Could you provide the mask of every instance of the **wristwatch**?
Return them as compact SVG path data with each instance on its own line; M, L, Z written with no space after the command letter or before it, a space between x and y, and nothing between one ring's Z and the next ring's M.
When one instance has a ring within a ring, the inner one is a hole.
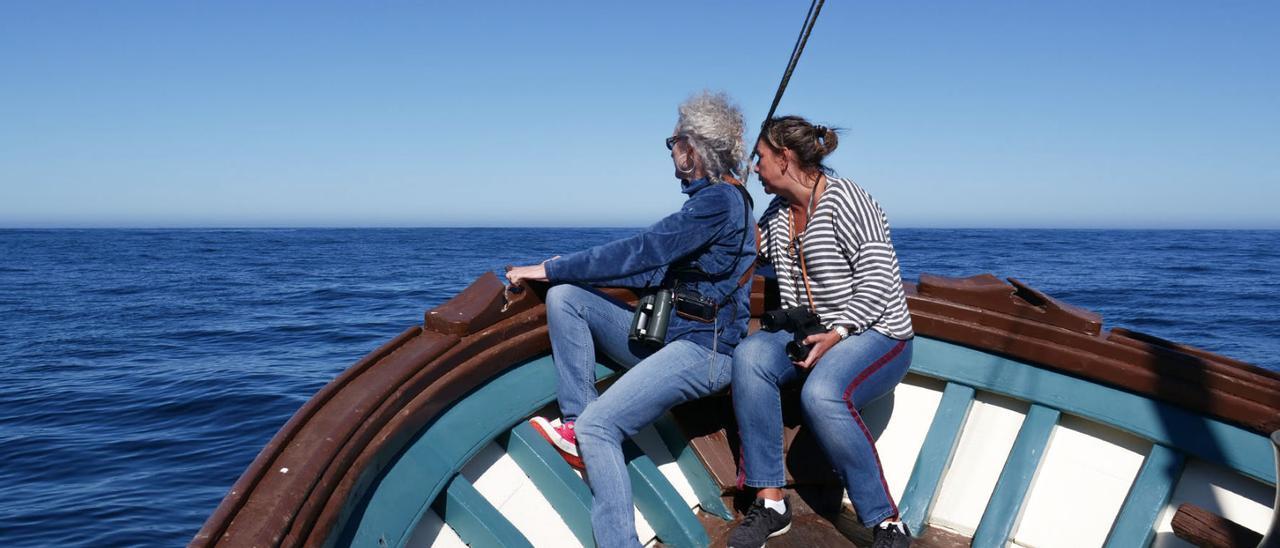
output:
M850 334L847 328L841 325L837 325L833 328L840 336L841 340L846 339Z

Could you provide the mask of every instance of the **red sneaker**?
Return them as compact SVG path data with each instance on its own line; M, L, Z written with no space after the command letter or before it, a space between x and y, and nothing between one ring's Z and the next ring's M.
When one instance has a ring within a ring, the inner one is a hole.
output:
M569 465L580 470L584 470L585 466L578 451L573 422L557 425L540 416L534 416L530 421L531 426L556 449Z

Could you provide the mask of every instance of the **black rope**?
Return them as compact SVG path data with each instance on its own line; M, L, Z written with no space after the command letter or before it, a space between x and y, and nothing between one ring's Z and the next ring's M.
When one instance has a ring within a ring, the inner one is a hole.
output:
M768 113L761 125L761 132L773 116L802 54L807 41L825 0L812 0L811 4L800 33L794 46L787 66ZM752 152L748 160L748 165L742 178L742 184L739 188L744 198L745 214L749 215L752 209L753 202L749 193L746 189L746 183L750 180L751 171L749 165L756 156L753 145ZM732 272L736 267L744 249L747 235L750 231L749 226L744 228L742 239L737 257L727 270L713 275L707 275L713 279ZM723 298L716 308L723 306L736 292L738 288L734 288Z
M761 137L768 122L772 119L801 56L808 39L825 0L812 0L811 5L799 35L795 44L787 66L768 112L761 126ZM750 164L757 156L753 145L743 179L745 183L750 177L751 173Z
M799 60L823 4L825 0L813 0L799 35L795 44L787 66L768 113L765 119L765 124L773 116Z

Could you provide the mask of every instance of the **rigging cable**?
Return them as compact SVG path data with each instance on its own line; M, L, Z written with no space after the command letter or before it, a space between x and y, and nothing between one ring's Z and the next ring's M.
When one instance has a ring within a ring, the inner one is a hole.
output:
M757 137L758 142L768 121L772 119L801 56L808 39L825 0L812 0L811 4L800 33L795 43L787 66L765 119L761 124L761 132ZM743 185L750 179L751 173L750 165L757 156L753 145L743 177Z

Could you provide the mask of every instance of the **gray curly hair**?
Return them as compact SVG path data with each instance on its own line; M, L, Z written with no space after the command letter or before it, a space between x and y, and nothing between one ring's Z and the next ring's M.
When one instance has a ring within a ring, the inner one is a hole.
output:
M726 93L704 91L692 96L678 107L679 117L675 133L686 135L701 161L708 175L718 180L726 175L741 176L745 159L743 114Z

